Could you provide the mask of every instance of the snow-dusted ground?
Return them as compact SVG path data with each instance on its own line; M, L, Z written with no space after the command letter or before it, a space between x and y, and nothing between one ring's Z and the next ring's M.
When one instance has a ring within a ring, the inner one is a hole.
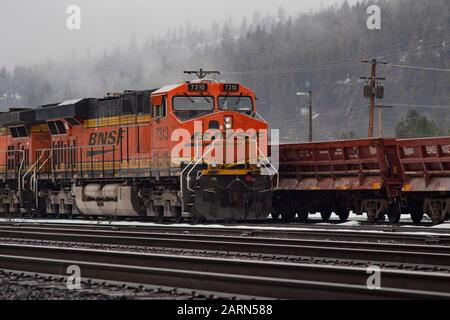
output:
M37 223L68 224L104 225L117 226L160 226L178 228L186 228L194 226L186 223L174 224L162 224L151 222L129 221L89 220L73 219L75 220L61 219L38 219L16 218L10 219L0 218L0 222L27 223ZM241 225L237 224L215 224L195 225L196 228L226 228L255 229L287 231L288 230L318 230L331 231L325 227L331 225L336 226L335 222L340 221L338 217L333 215L328 223L321 222L320 214L310 215L309 221L314 222L314 228L308 228L307 224L303 225L293 224L289 226L285 224L279 226L272 224L263 225L261 224L250 225L246 224ZM411 223L411 225L402 225L401 228L404 228L404 233L425 234L437 234L428 232L434 229L450 229L450 220L444 223L436 226L417 226L413 225L411 220L405 215L401 220L402 223ZM343 229L332 229L333 231L380 232L386 232L381 230L368 230L356 230L351 227L363 225L360 223L366 221L366 215L359 216L351 214L348 221L337 225ZM423 222L428 222L431 220L425 216ZM325 229L320 229L315 226L323 226ZM407 230L413 227L415 230Z

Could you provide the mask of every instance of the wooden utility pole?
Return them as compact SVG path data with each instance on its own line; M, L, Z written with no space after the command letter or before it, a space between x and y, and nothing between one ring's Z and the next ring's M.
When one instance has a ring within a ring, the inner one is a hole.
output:
M312 92L310 89L309 94L309 142L312 142L313 140L313 114L312 107L313 101Z
M378 108L378 137L382 138L383 134L382 119L382 109L380 105Z
M376 70L377 63L376 65L376 60L373 60L372 64L371 73L371 81L372 93L370 97L370 103L369 122L368 137L371 138L373 137L374 117L375 105L375 94L374 92L375 88Z
M377 80L386 80L386 78L377 78L377 64L387 64L384 62L380 62L374 59L370 61L366 60L361 62L366 63L371 63L371 77L363 77L360 79L365 79L369 81L368 85L365 88L364 93L365 97L371 98L370 99L369 124L368 133L368 137L371 138L374 136L374 124L375 106L376 90L377 84Z

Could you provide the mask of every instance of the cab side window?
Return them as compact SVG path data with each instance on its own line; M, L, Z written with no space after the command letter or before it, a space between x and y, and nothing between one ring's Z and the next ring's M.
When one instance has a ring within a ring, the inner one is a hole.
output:
M167 116L167 108L166 97L163 97L162 100L161 104L153 106L153 118L163 118Z

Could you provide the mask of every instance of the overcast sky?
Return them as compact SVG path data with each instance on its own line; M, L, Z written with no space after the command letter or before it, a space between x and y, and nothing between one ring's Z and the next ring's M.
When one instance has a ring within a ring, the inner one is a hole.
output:
M295 14L301 11L316 10L346 0L157 0L4 0L0 0L0 66L12 67L16 64L29 64L50 59L62 59L76 52L77 56L84 56L88 50L94 55L106 49L128 44L133 33L139 42L153 35L164 35L168 29L183 26L190 22L192 26L209 27L214 21L223 22L230 16L237 25L244 16L251 20L256 9L263 15L276 12L279 6L284 7L288 14ZM66 21L69 15L65 12L71 4L81 7L81 30L71 31L66 28ZM351 5L358 0L347 0Z

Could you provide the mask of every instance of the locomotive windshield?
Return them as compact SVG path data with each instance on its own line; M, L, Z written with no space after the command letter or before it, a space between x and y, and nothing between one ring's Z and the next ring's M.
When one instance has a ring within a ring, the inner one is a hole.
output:
M251 97L237 96L220 96L218 99L219 109L222 110L245 111L244 112L252 111L253 110L252 101Z
M202 116L213 112L214 106L214 98L211 96L202 95L200 96L189 96L186 94L183 96L175 96L173 99L172 106L174 111L176 115L180 120L184 121Z
M214 98L210 96L191 96L185 95L187 96L175 96L173 99L173 109L176 111L208 111L213 110L214 104Z

